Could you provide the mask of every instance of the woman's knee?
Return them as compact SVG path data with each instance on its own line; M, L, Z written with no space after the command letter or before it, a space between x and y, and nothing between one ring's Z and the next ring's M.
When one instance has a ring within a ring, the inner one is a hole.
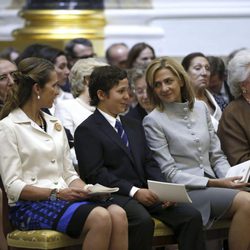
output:
M122 208L116 205L112 205L108 207L108 210L112 219L113 222L118 223L125 226L128 226L127 216L125 210Z
M101 207L97 207L93 209L88 216L84 227L85 229L89 229L94 227L98 227L98 228L107 230L111 230L112 226L110 214L107 209Z
M234 198L231 209L231 212L234 213L238 211L241 211L250 215L250 193L242 191L240 191Z

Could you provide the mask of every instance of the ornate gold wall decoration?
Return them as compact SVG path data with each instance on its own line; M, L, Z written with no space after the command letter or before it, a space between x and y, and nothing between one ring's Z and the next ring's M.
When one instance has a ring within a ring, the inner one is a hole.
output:
M95 10L25 10L20 12L20 16L25 19L25 27L14 31L13 36L17 39L47 40L61 39L63 40L68 39L72 39L78 37L82 37L90 39L104 39L103 29L106 23L103 11Z

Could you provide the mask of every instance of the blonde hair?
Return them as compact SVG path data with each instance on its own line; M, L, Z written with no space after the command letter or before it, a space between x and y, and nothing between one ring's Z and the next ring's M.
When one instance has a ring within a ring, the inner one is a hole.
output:
M163 110L164 108L162 101L159 98L155 93L154 90L155 76L157 71L161 69L169 69L179 80L183 85L181 88L181 95L183 100L187 100L189 102L189 106L190 111L193 107L195 99L193 88L191 84L188 76L185 70L182 65L173 59L169 57L161 57L154 60L147 66L145 77L146 75L146 80L148 88L148 95L150 100L158 109Z
M95 58L87 58L85 59L80 59L75 63L70 72L69 76L69 80L71 84L71 91L73 95L75 98L79 96L85 89L85 87L86 83L84 83L85 79L83 79L87 76L90 76L95 67L105 66L109 65L108 64L99 60Z

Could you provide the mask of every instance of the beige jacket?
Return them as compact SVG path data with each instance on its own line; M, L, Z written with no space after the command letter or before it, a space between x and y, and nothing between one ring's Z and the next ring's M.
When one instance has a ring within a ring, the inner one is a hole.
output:
M8 195L9 203L15 203L19 198L21 192L25 185L31 185L39 187L56 188L65 188L74 180L79 178L72 164L70 157L68 144L64 130L59 120L43 112L43 114L47 124L47 133L44 131L25 114L22 110L18 108L10 113L7 117L0 121L0 172L7 195Z

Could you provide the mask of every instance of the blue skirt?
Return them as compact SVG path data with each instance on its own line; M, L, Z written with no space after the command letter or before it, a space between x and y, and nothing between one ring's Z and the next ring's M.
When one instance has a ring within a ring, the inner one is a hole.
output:
M108 202L94 202L88 201L74 202L70 202L62 200L50 201L47 200L43 201L18 201L14 207L10 207L10 219L12 226L20 230L29 230L50 229L65 233L72 237L76 238L80 236L82 229L87 218L92 209L98 206L107 207L112 204Z

